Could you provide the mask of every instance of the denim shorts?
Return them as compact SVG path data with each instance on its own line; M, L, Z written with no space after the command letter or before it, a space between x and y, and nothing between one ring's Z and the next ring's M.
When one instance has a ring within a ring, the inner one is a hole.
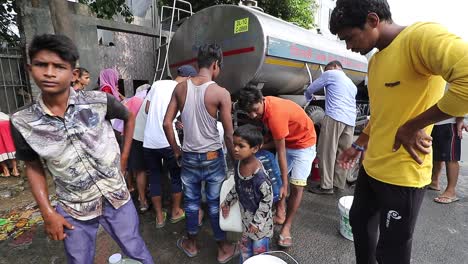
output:
M316 145L301 149L294 149L286 148L286 156L288 167L288 171L290 179L290 183L297 186L307 186L307 180L310 174L312 166L313 161L316 156Z

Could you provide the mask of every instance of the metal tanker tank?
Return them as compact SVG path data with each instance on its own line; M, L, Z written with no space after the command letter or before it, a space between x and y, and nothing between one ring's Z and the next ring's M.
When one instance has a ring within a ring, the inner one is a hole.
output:
M217 5L205 9L198 12L191 17L177 30L172 39L169 50L169 62L171 73L175 76L175 70L180 66L186 64L196 65L197 48L206 43L217 43L222 47L224 54L224 65L220 75L216 81L222 86L227 88L235 98L239 90L248 86L255 86L260 87L265 95L302 95L304 89L310 82L310 78L316 79L321 73L320 65L325 65L332 60L340 60L349 76L356 84L363 83L367 70L367 61L365 57L349 51L340 43L322 36L249 7L230 5Z

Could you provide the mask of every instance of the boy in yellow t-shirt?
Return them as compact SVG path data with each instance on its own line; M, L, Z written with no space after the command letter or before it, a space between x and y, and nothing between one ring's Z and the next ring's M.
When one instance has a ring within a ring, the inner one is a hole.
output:
M432 23L416 23L407 27L398 25L393 22L389 6L386 0L339 0L331 15L330 24L330 31L346 42L347 48L365 55L375 48L379 50L369 62L368 77L368 88L372 112L369 124L356 141L338 159L343 168L350 168L362 150L367 149L361 172L356 185L354 201L350 214L350 220L353 231L357 263L406 263L410 263L413 232L426 187L431 181L432 155L430 132L434 123L455 116L462 116L468 112L468 44L439 25ZM445 82L451 83L450 88L444 96ZM377 229L381 233L377 242Z

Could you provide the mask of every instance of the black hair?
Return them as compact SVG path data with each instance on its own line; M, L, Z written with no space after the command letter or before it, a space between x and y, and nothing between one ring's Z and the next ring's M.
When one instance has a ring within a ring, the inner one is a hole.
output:
M254 104L262 102L263 98L263 94L262 93L259 89L253 88L245 88L240 91L238 102L237 105L241 110L249 112Z
M212 64L213 62L218 61L218 66L222 68L223 62L223 54L222 50L220 46L216 44L204 44L199 48L198 53L197 60L199 69L204 68L209 68Z
M336 60L330 62L325 66L325 70L326 69L330 67L334 67L337 66L341 68L342 69L343 67L340 61Z
M79 53L77 48L74 44L71 39L63 35L43 34L34 37L29 47L28 52L31 62L37 53L43 50L47 50L55 53L63 60L71 64L72 68L75 68L77 60L79 59Z
M234 131L233 135L239 137L243 139L248 143L250 147L254 147L258 146L260 147L263 143L263 136L261 132L258 127L255 126L250 124L246 124L239 127Z
M79 78L83 76L83 74L88 73L89 75L89 71L85 68L79 67L75 69L78 70L79 75L78 76Z
M330 31L331 33L336 35L338 31L339 31L345 28L353 28L358 27L363 29L366 22L367 16L370 13L376 13L381 21L385 21L393 23L391 15L390 8L386 0L337 0L336 5L331 14L329 25Z

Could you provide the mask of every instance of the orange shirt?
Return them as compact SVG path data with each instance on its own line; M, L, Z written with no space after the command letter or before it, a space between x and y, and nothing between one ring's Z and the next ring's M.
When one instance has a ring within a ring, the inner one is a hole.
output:
M295 149L300 149L310 147L316 144L316 134L313 122L306 114L304 110L298 105L292 101L271 96L266 96L264 102L264 112L262 121L269 129L274 139L278 140L285 138L285 142L286 148Z

